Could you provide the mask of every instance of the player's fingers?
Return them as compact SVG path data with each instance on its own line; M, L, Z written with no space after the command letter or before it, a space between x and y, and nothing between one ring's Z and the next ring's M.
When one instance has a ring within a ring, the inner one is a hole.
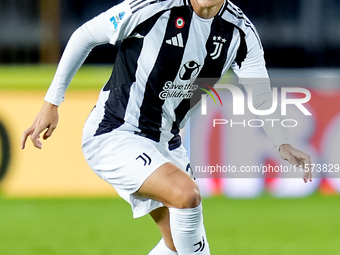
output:
M45 140L51 136L56 127L51 125L50 125L45 133L44 132L43 139Z
M39 149L43 148L42 147L42 144L40 140L39 141L40 135L40 133L47 127L43 128L41 126L37 126L35 130L34 131L31 136L31 140L34 146L35 147Z
M309 168L307 172L306 168L303 176L303 179L306 184L307 183L309 179L310 183L312 180L312 174L310 170L309 172Z
M295 151L294 151L293 155L296 159L298 162L298 166L299 166L305 169L305 172L309 173L308 176L307 180L312 181L312 174L310 170L311 160L311 156L301 151L297 150Z
M280 155L282 159L286 160L291 164L294 166L298 166L300 162L300 157L299 157L291 146L288 147L284 148L283 147L280 151Z
M303 168L304 170L304 172L303 179L306 184L309 180L311 183L312 179L312 174L310 168L311 161L311 157L307 154L300 151L298 151L294 154L300 159L299 166Z
M311 182L312 182L312 178L311 163L311 158L310 156L306 154L304 161L304 165L306 170L308 170L309 175L307 176L308 178L306 179L310 181Z
M297 159L293 156L292 155L288 157L287 156L287 161L294 166L300 165L299 164L299 163Z
M308 171L306 174L306 171L303 175L303 180L306 184L307 183L308 177Z
M24 149L25 147L25 146L28 136L32 134L34 130L31 126L30 128L29 128L23 132L22 138L21 141L21 149Z
M309 171L306 171L306 168L303 175L303 180L306 184L307 183L309 176Z
M311 157L307 154L303 152L298 150L294 150L292 153L292 155L298 159L299 161L300 159L302 163L309 164L311 163Z
M309 175L308 178L311 183L312 181L312 173L313 172L309 171Z
M312 182L312 177L311 166L311 162L309 157L308 159L304 160L303 165L304 170L303 179L306 184L308 181Z
M39 136L35 138L34 139L31 135L31 140L34 146L35 147L39 149L42 149L42 144L40 140L39 139L40 136Z

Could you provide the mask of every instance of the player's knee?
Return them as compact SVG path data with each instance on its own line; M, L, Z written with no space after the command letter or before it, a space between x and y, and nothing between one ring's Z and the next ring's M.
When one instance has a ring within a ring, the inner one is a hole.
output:
M178 195L177 193L175 204L174 206L177 208L182 208L180 209L189 208L193 208L197 207L200 203L201 202L201 198L200 193L198 188L184 188L186 189L178 190Z

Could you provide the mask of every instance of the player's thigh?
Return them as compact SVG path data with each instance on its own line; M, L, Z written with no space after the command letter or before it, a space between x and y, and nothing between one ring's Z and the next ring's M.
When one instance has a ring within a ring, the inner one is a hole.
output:
M182 208L192 208L197 206L201 201L199 189L195 181L190 178L190 176L175 165L171 163L166 163L161 166L148 177L142 185L138 191L141 196L153 199L162 202L165 206L169 207Z
M136 192L147 178L151 174L162 165L170 161L162 155L157 148L154 142L149 139L138 136L130 132L114 131L113 132L92 138L87 142L83 143L83 149L86 160L95 173L104 180L111 184L124 199L130 200L129 195Z
M166 157L172 162L177 166L187 173L190 177L191 179L196 180L193 172L191 168L190 161L186 150L183 145L182 145L177 148L168 152Z

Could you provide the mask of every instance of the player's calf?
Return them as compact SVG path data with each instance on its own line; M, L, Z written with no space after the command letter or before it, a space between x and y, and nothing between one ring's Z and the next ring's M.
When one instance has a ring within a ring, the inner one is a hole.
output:
M201 203L197 207L193 208L180 209L176 208L169 208L170 214L170 227L174 244L178 253L182 255L192 255L196 254L205 255L210 255L210 251L209 246L207 239L203 222L202 207Z
M193 255L198 253L201 255L210 255L210 251L205 232L203 221L201 199L198 186L187 174L172 164L166 163L159 168L149 176L138 191L140 195L159 201L169 208L170 216L170 228L174 246L179 254L184 255Z

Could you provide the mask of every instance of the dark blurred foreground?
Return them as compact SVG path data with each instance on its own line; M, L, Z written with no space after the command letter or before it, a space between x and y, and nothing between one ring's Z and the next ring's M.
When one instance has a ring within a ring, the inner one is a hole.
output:
M274 1L262 0L234 0L233 2L241 8L257 27L264 45L268 67L337 67L340 63L340 0L278 0ZM84 0L80 1L56 0L0 0L0 63L57 63L62 52L72 32L79 26L88 20L119 2L115 0ZM113 63L116 55L117 47L109 46L102 46L95 49L88 59L88 63Z

